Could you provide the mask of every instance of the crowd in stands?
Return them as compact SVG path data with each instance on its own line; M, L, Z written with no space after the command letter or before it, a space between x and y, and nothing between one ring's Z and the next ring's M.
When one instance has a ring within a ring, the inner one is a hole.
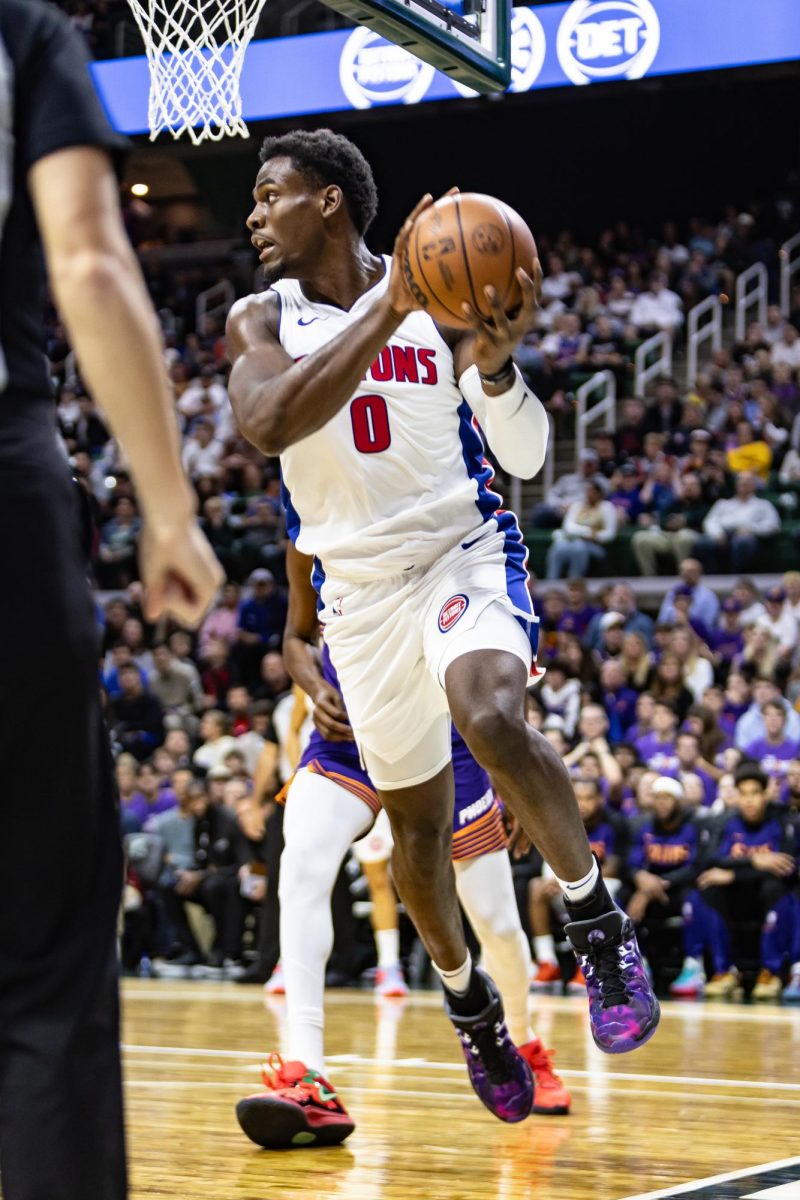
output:
M718 352L688 395L664 378L647 401L624 397L619 427L595 435L574 472L560 477L529 518L532 529L554 531L545 580L532 584L540 619L544 685L530 693L529 719L559 750L572 773L590 841L638 927L659 984L685 995L731 995L755 978L755 996L800 999L800 930L795 823L800 803L800 573L789 571L779 585L762 588L750 578L800 492L800 343L795 326L770 307L766 324L749 326L744 343ZM137 561L138 510L125 458L80 380L63 330L51 313L48 345L61 439L92 518L91 553L102 639L101 675L114 749L129 856L122 960L127 969L266 979L278 961L277 884L282 810L274 799L288 779L307 712L291 690L280 650L286 610L285 529L278 469L238 435L227 399L225 345L217 322L194 325L193 289L208 281L163 273L154 279L156 303L171 312L166 352L183 442L183 460L197 493L199 518L228 576L218 602L197 634L144 619ZM698 220L682 242L670 227L652 244L621 228L604 235L590 252L563 234L550 248L541 328L521 347L520 366L543 385L556 417L578 371L608 364L627 384L631 345L662 320L680 336L682 313L705 293L730 286L730 276L758 252L753 224L733 216L717 225ZM548 871L534 853L514 863L521 909L537 959L534 987L583 987L561 951L562 912ZM626 527L642 574L679 573L658 612L641 611L629 585L601 583L607 551ZM338 977L351 980L370 959L353 930L347 876L338 890ZM725 586L712 591L704 576L731 571Z

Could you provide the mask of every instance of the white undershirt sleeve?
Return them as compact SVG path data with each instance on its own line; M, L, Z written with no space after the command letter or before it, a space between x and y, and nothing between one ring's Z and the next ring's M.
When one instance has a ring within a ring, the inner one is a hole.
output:
M506 392L496 396L487 395L483 388L477 367L473 364L459 378L459 388L485 433L489 444L502 468L510 474L525 479L533 478L542 468L545 458L549 434L549 424L546 412L540 401L527 385L516 367L514 382Z

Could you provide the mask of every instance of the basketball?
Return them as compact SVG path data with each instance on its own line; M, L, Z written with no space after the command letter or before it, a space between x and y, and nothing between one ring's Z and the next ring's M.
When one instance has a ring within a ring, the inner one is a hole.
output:
M466 301L484 319L491 319L484 292L486 284L495 287L505 312L513 312L521 303L523 295L515 273L520 266L531 275L537 252L534 237L523 219L505 203L491 196L475 193L464 193L443 197L419 215L411 232L405 265L406 281L414 296L434 320L450 326L468 327L461 306Z

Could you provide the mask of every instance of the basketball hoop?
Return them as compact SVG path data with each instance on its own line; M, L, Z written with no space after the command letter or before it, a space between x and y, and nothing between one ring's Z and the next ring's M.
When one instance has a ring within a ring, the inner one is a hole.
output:
M153 141L161 130L168 130L176 140L185 130L196 145L206 139L218 141L227 136L249 136L243 118L239 86L244 57L265 0L128 0L145 44L150 74L148 118Z

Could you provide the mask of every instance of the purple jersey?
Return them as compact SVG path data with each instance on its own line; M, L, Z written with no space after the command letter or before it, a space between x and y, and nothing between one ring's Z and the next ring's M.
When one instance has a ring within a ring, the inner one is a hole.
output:
M775 816L768 815L758 826L748 824L739 813L730 816L724 827L720 847L716 858L721 859L734 859L743 860L751 857L754 852L760 849L767 849L773 851L781 851L785 840L785 831L782 822Z
M601 813L600 818L594 827L585 826L591 850L596 855L601 867L605 865L608 858L614 855L616 851L617 833L613 825Z
M567 609L559 620L557 626L558 632L574 634L580 638L585 633L592 619L599 610L595 606L588 605L578 610Z
M453 725L452 730L452 758L455 782L455 800L453 824L453 858L464 859L505 848L506 842L501 808L492 790L488 774L478 764ZM315 727L298 765L325 776L363 799L375 813L381 805L376 791L363 765L355 742L329 742ZM327 645L323 643L322 656L322 674L329 685L341 691L336 671L331 660Z
M698 829L691 816L687 814L683 818L678 828L670 832L666 831L654 817L649 818L637 833L629 858L629 867L632 872L644 870L661 875L667 875L678 869L694 865L698 856Z
M661 742L656 733L650 733L636 741L635 746L641 758L650 769L655 770L662 774L677 771L679 767L679 762L676 754L674 741Z
M800 743L790 740L785 740L776 745L764 738L756 741L747 746L745 753L748 757L759 762L763 770L781 784L786 778L790 761L800 756Z
M136 792L123 807L124 812L139 821L142 826L152 817L177 807L177 798L172 788L162 788L153 804L149 804L143 794Z

